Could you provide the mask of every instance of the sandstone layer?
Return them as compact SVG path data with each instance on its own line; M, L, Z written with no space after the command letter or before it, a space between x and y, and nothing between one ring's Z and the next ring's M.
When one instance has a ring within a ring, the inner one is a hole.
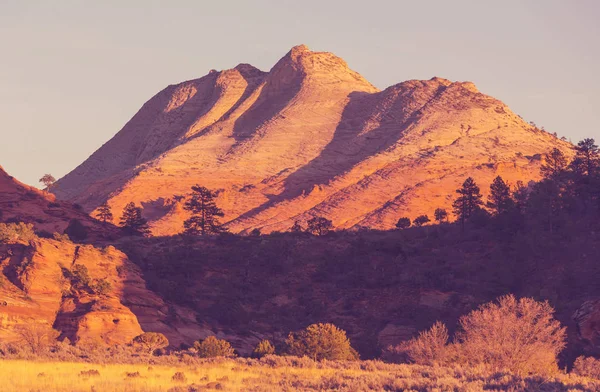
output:
M172 345L177 346L183 342L191 343L206 332L199 326L194 318L190 319L185 308L166 304L159 296L147 289L140 270L121 252L111 246L101 249L88 245L77 245L70 242L45 239L35 239L27 243L0 244L0 341L19 341L21 335L19 331L34 323L51 326L61 333L60 338L67 338L74 343L93 343L120 344L127 343L144 331L162 332L168 337ZM83 267L87 271L90 283L82 284L72 275ZM94 289L100 280L108 285L101 293Z

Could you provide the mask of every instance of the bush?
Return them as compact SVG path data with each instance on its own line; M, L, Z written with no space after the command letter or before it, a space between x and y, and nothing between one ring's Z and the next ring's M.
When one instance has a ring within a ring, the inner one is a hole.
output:
M139 335L133 339L133 343L138 346L142 348L150 354L153 354L156 350L167 347L169 344L169 342L165 335L160 333L150 332L146 332L140 335Z
M172 377L172 381L176 382L183 383L187 382L187 378L183 372L176 372Z
M495 303L488 303L460 319L460 326L462 330L457 334L459 344L458 351L458 359L469 364L484 364L497 371L508 370L520 374L534 373L539 374L546 374L558 371L557 356L565 346L565 330L558 321L553 318L554 309L546 302L538 302L529 298L518 299L511 295L500 297Z
M404 354L405 358L410 361L420 365L437 365L445 364L449 358L449 347L447 344L449 336L446 326L440 322L436 322L430 330L420 333L418 337L403 343L398 346L393 348L394 354Z
M415 226L417 226L419 227L431 221L427 215L421 215L416 218L415 218L414 222Z
M299 356L307 356L315 360L358 360L358 354L351 346L345 332L332 324L323 324L322 323L309 325L305 330L295 333L290 333L286 341L286 343L289 354Z
M580 376L593 378L600 379L600 360L592 357L585 357L581 356L576 359L572 372Z
M0 223L0 243L12 243L21 242L28 243L37 237L34 231L33 224L28 224L21 222L16 223Z
M81 289L89 288L89 285L91 281L88 270L86 266L82 264L76 264L71 272L71 284L75 287Z
M275 353L275 349L274 347L269 340L261 340L256 347L253 352L253 357L257 358L261 358L267 355L271 355Z
M401 217L396 224L396 228L400 229L404 229L410 227L411 225L411 220L407 217Z
M205 339L194 343L194 348L198 354L202 358L227 357L233 357L235 352L228 341L218 339L214 336L210 336Z
M105 279L98 279L94 281L94 283L90 285L91 290L96 294L101 295L106 295L110 292L111 288L111 284Z

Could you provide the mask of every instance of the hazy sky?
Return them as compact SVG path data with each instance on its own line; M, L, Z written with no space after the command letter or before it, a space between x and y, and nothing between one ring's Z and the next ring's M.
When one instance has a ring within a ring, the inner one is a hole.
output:
M74 168L117 132L149 98L167 85L203 76L211 69L227 69L246 61L266 71L294 45L305 43L313 50L335 52L380 89L408 79L428 79L434 76L463 81L473 81L481 91L502 100L527 120L575 141L585 137L600 137L600 0L515 0L493 1L474 0L404 1L308 0L132 1L58 1L0 0L0 165L21 181L35 185L43 173L49 172L58 178Z

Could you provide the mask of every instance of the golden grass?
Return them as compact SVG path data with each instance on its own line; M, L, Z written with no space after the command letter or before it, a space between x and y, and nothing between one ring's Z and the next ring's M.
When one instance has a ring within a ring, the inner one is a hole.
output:
M0 360L0 391L38 391L42 392L67 391L105 392L116 391L172 391L176 392L206 390L245 391L312 391L317 390L364 391L368 390L409 391L480 391L484 389L494 391L520 390L545 391L600 391L600 381L587 378L562 374L552 378L528 377L523 378L509 373L488 373L481 369L443 368L412 365L394 365L371 361L350 363L336 362L317 363L306 361L298 367L283 359L269 362L228 359L192 365L179 365L175 366L131 364L98 364L63 362L46 362L15 360ZM171 379L176 372L183 372L186 379L183 383ZM86 376L79 373L97 369L99 376ZM138 377L128 377L128 373L140 372Z

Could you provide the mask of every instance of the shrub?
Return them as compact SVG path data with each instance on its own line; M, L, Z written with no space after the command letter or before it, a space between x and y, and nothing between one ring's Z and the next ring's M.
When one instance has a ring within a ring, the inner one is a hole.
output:
M460 319L460 326L462 330L457 334L459 344L458 351L458 359L469 364L484 364L495 370L509 370L519 374L535 373L540 374L552 373L558 370L557 361L557 356L565 346L565 330L558 321L553 318L554 309L546 302L538 302L529 298L518 299L511 295L501 297L494 303L485 304Z
M65 233L61 234L57 232L55 232L52 237L53 237L54 240L61 242L71 242L69 235Z
M187 382L187 378L185 374L182 372L176 372L172 377L172 381L176 382L183 383Z
M307 231L315 235L321 236L326 234L333 229L332 221L327 219L323 217L314 217L307 222Z
M446 326L442 322L437 322L427 331L421 332L417 338L412 339L397 346L394 350L397 354L403 353L409 361L422 365L444 364L447 360L449 356L449 348L447 344L449 336Z
M96 279L93 284L90 285L91 290L96 294L101 295L106 295L110 292L111 288L111 284L105 279Z
M75 287L81 289L88 288L91 281L88 270L86 266L82 264L76 264L71 272L71 284Z
M198 354L202 358L225 357L234 357L234 351L229 342L225 340L218 339L214 336L210 336L205 339L194 343L194 348Z
M275 349L271 342L268 340L262 340L262 341L258 343L253 352L253 357L257 358L261 358L267 355L271 355L275 353Z
M254 229L250 232L250 236L254 236L256 237L261 236L261 230L257 228Z
M145 350L150 354L152 354L158 349L164 348L168 346L169 342L166 336L160 333L150 332L146 332L140 335L139 335L133 339L134 345L141 347Z
M305 330L295 333L290 333L286 341L288 351L291 355L302 356L307 356L315 360L354 360L358 359L358 354L351 346L345 332L332 324L324 324L320 323L308 326Z
M33 224L28 224L21 222L16 223L0 223L0 242L4 243L8 243L23 242L28 243L37 237L36 236L34 231Z
M400 229L404 229L410 227L411 225L411 220L407 217L401 217L396 224L396 228Z
M414 224L419 227L431 221L427 215L421 215L414 219Z
M33 354L38 354L46 350L50 344L55 342L59 335L58 331L55 330L48 324L31 320L31 321L18 325L14 330L19 337L19 340L22 347L26 347L30 349Z
M580 376L593 378L600 379L600 360L592 357L585 357L581 356L576 359L572 372Z
M85 370L80 372L79 375L81 377L85 377L100 376L100 374L98 370L94 369L89 369L91 370Z

